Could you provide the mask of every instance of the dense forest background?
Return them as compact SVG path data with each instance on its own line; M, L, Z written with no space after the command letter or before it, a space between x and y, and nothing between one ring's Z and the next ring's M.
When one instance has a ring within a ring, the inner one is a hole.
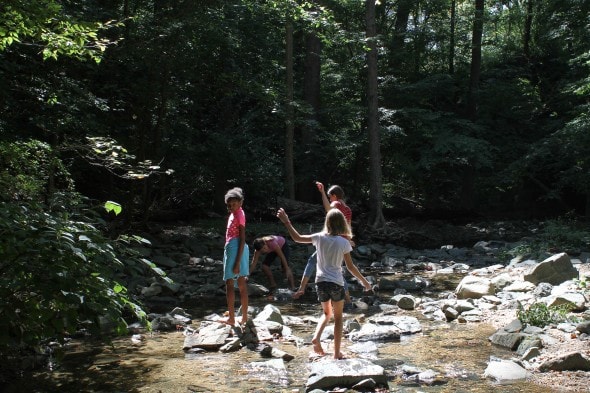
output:
M162 0L58 1L40 0L24 3L11 0L5 3L2 27L0 128L5 172L1 179L5 197L23 193L27 175L41 175L50 189L62 188L54 163L59 161L77 191L98 201L115 200L142 219L152 214L174 218L196 216L223 205L223 193L235 184L244 188L249 206L255 210L274 205L278 195L317 203L313 180L344 186L350 201L370 209L370 161L367 59L371 43L377 49L378 111L382 203L386 214L414 214L418 211L450 216L458 212L527 217L590 212L590 188L588 119L590 35L588 2L579 0L465 1L380 1L374 11L376 35L367 40L367 3L359 1L198 1ZM64 36L63 22L77 23L79 33ZM85 35L81 26L96 26L97 35Z
M120 204L122 226L158 219L200 218L211 212L224 213L223 193L235 185L245 190L249 219L262 219L274 210L278 196L318 204L313 180L342 185L360 218L366 211L371 225L379 226L388 218L412 215L452 218L462 216L541 218L572 214L586 217L590 212L590 2L583 0L385 0L379 1L191 0L3 0L0 6L0 211L2 299L13 317L2 322L1 342L17 337L25 341L72 329L85 314L94 315L108 309L118 318L133 299L116 283L120 274L150 264L128 253L125 245L142 239L113 237L113 218L100 209L107 200ZM44 329L23 329L25 312L41 315L35 323ZM46 278L34 275L48 265L57 266Z

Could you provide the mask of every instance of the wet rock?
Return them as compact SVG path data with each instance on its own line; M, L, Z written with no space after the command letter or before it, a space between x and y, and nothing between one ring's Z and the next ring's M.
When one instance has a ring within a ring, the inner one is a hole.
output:
M283 359L272 359L264 362L253 362L248 364L245 368L255 377L263 381L283 387L288 386L289 382L288 374Z
M310 375L306 384L306 393L315 389L328 389L336 387L351 387L367 379L372 379L377 384L387 384L387 377L384 369L368 360L360 359L327 360L321 360L312 364Z
M395 304L402 309L407 310L414 310L417 302L415 297L410 295L397 295L392 298L394 304Z
M374 389L377 385L376 381L372 378L368 378L368 379L363 380L356 384L352 386L352 390L357 390L364 391L368 389Z
M371 359L376 359L379 351L377 346L375 342L371 341L364 342L359 342L349 346L348 350L359 355L364 358Z
M368 317L368 321L375 324L388 326L389 325L394 326L400 330L401 334L405 335L418 333L422 331L422 327L417 318L409 316L382 315L377 315L369 318Z
M235 337L227 340L227 341L224 345L219 348L219 351L223 353L234 352L240 349L241 349L242 345L241 341L239 337Z
M525 339L526 335L521 333L511 333L500 330L492 335L490 338L490 340L493 344L513 350L517 349L521 342Z
M225 344L227 339L232 331L232 327L223 323L203 321L197 334L188 336L184 339L183 350L186 350L193 348L202 348L208 350L217 350Z
M280 358L287 362L288 362L294 359L294 356L287 353L286 352L274 347L267 345L263 347L263 348L260 352L261 356L264 357Z
M278 324L283 325L284 323L281 312L279 308L271 304L267 304L261 312L254 317L255 321L260 322L274 322Z
M401 336L401 330L397 326L389 325L378 325L371 323L364 323L359 331L355 331L349 334L348 337L351 341L399 341Z
M489 362L484 374L484 378L490 378L500 383L512 382L519 380L524 380L529 377L530 373L518 363L508 360L493 359Z

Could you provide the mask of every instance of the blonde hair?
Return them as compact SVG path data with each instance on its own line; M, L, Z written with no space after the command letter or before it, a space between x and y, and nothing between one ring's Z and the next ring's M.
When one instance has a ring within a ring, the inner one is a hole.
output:
M344 215L339 209L335 208L331 208L327 213L325 219L323 231L330 235L338 235L347 237L352 238L352 232L350 226L346 220Z

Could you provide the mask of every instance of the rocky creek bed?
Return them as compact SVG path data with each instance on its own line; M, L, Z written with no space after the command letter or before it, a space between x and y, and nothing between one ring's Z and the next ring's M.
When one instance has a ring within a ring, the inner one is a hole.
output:
M141 295L152 311L150 317L154 331L149 333L131 324L129 337L115 340L119 346L117 361L88 365L83 378L93 379L89 369L107 374L108 367L120 367L124 359L142 358L141 352L148 352L140 372L133 369L131 381L121 382L121 391L227 391L269 392L274 391L400 391L493 391L501 383L504 391L524 392L563 391L587 392L590 381L590 292L585 285L590 278L590 253L586 250L562 250L535 257L523 253L507 259L507 252L525 243L536 230L529 224L502 223L455 226L440 222L428 223L407 222L358 241L353 256L358 267L378 289L375 294L363 295L352 279L353 305L346 313L344 349L348 355L347 360L309 359L311 348L309 340L320 310L311 292L299 301L292 301L289 289L283 289L269 297L264 276L259 270L252 272L249 283L251 301L249 325L233 328L218 322L225 307L221 258L223 239L219 232L194 226L163 228L149 237L152 245L138 250L167 272L173 284L139 279L128 288ZM548 306L569 304L568 320L540 328L521 323L517 318L518 307L525 309L538 302ZM310 248L293 244L291 260L295 276L300 278ZM31 383L57 384L64 392L64 379L58 367L55 372L37 371ZM461 368L459 359L444 365L444 358L452 358L454 352L468 359L470 350L476 361L469 367ZM323 338L329 352L331 336L329 327ZM89 357L94 353L87 348L80 352ZM276 265L275 278L281 278L281 272ZM75 352L73 343L63 351ZM431 339L444 336L439 342ZM96 385L93 392L103 389Z

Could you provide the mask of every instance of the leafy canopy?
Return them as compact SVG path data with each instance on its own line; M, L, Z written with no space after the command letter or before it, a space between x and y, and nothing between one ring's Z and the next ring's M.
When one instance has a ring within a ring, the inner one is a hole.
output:
M98 63L107 47L112 41L99 36L100 32L115 25L113 21L101 22L92 22L80 21L65 13L63 8L56 0L3 0L0 6L0 51L6 50L9 46L19 43L25 45L38 46L44 59L57 59L60 55L81 59L91 59Z

